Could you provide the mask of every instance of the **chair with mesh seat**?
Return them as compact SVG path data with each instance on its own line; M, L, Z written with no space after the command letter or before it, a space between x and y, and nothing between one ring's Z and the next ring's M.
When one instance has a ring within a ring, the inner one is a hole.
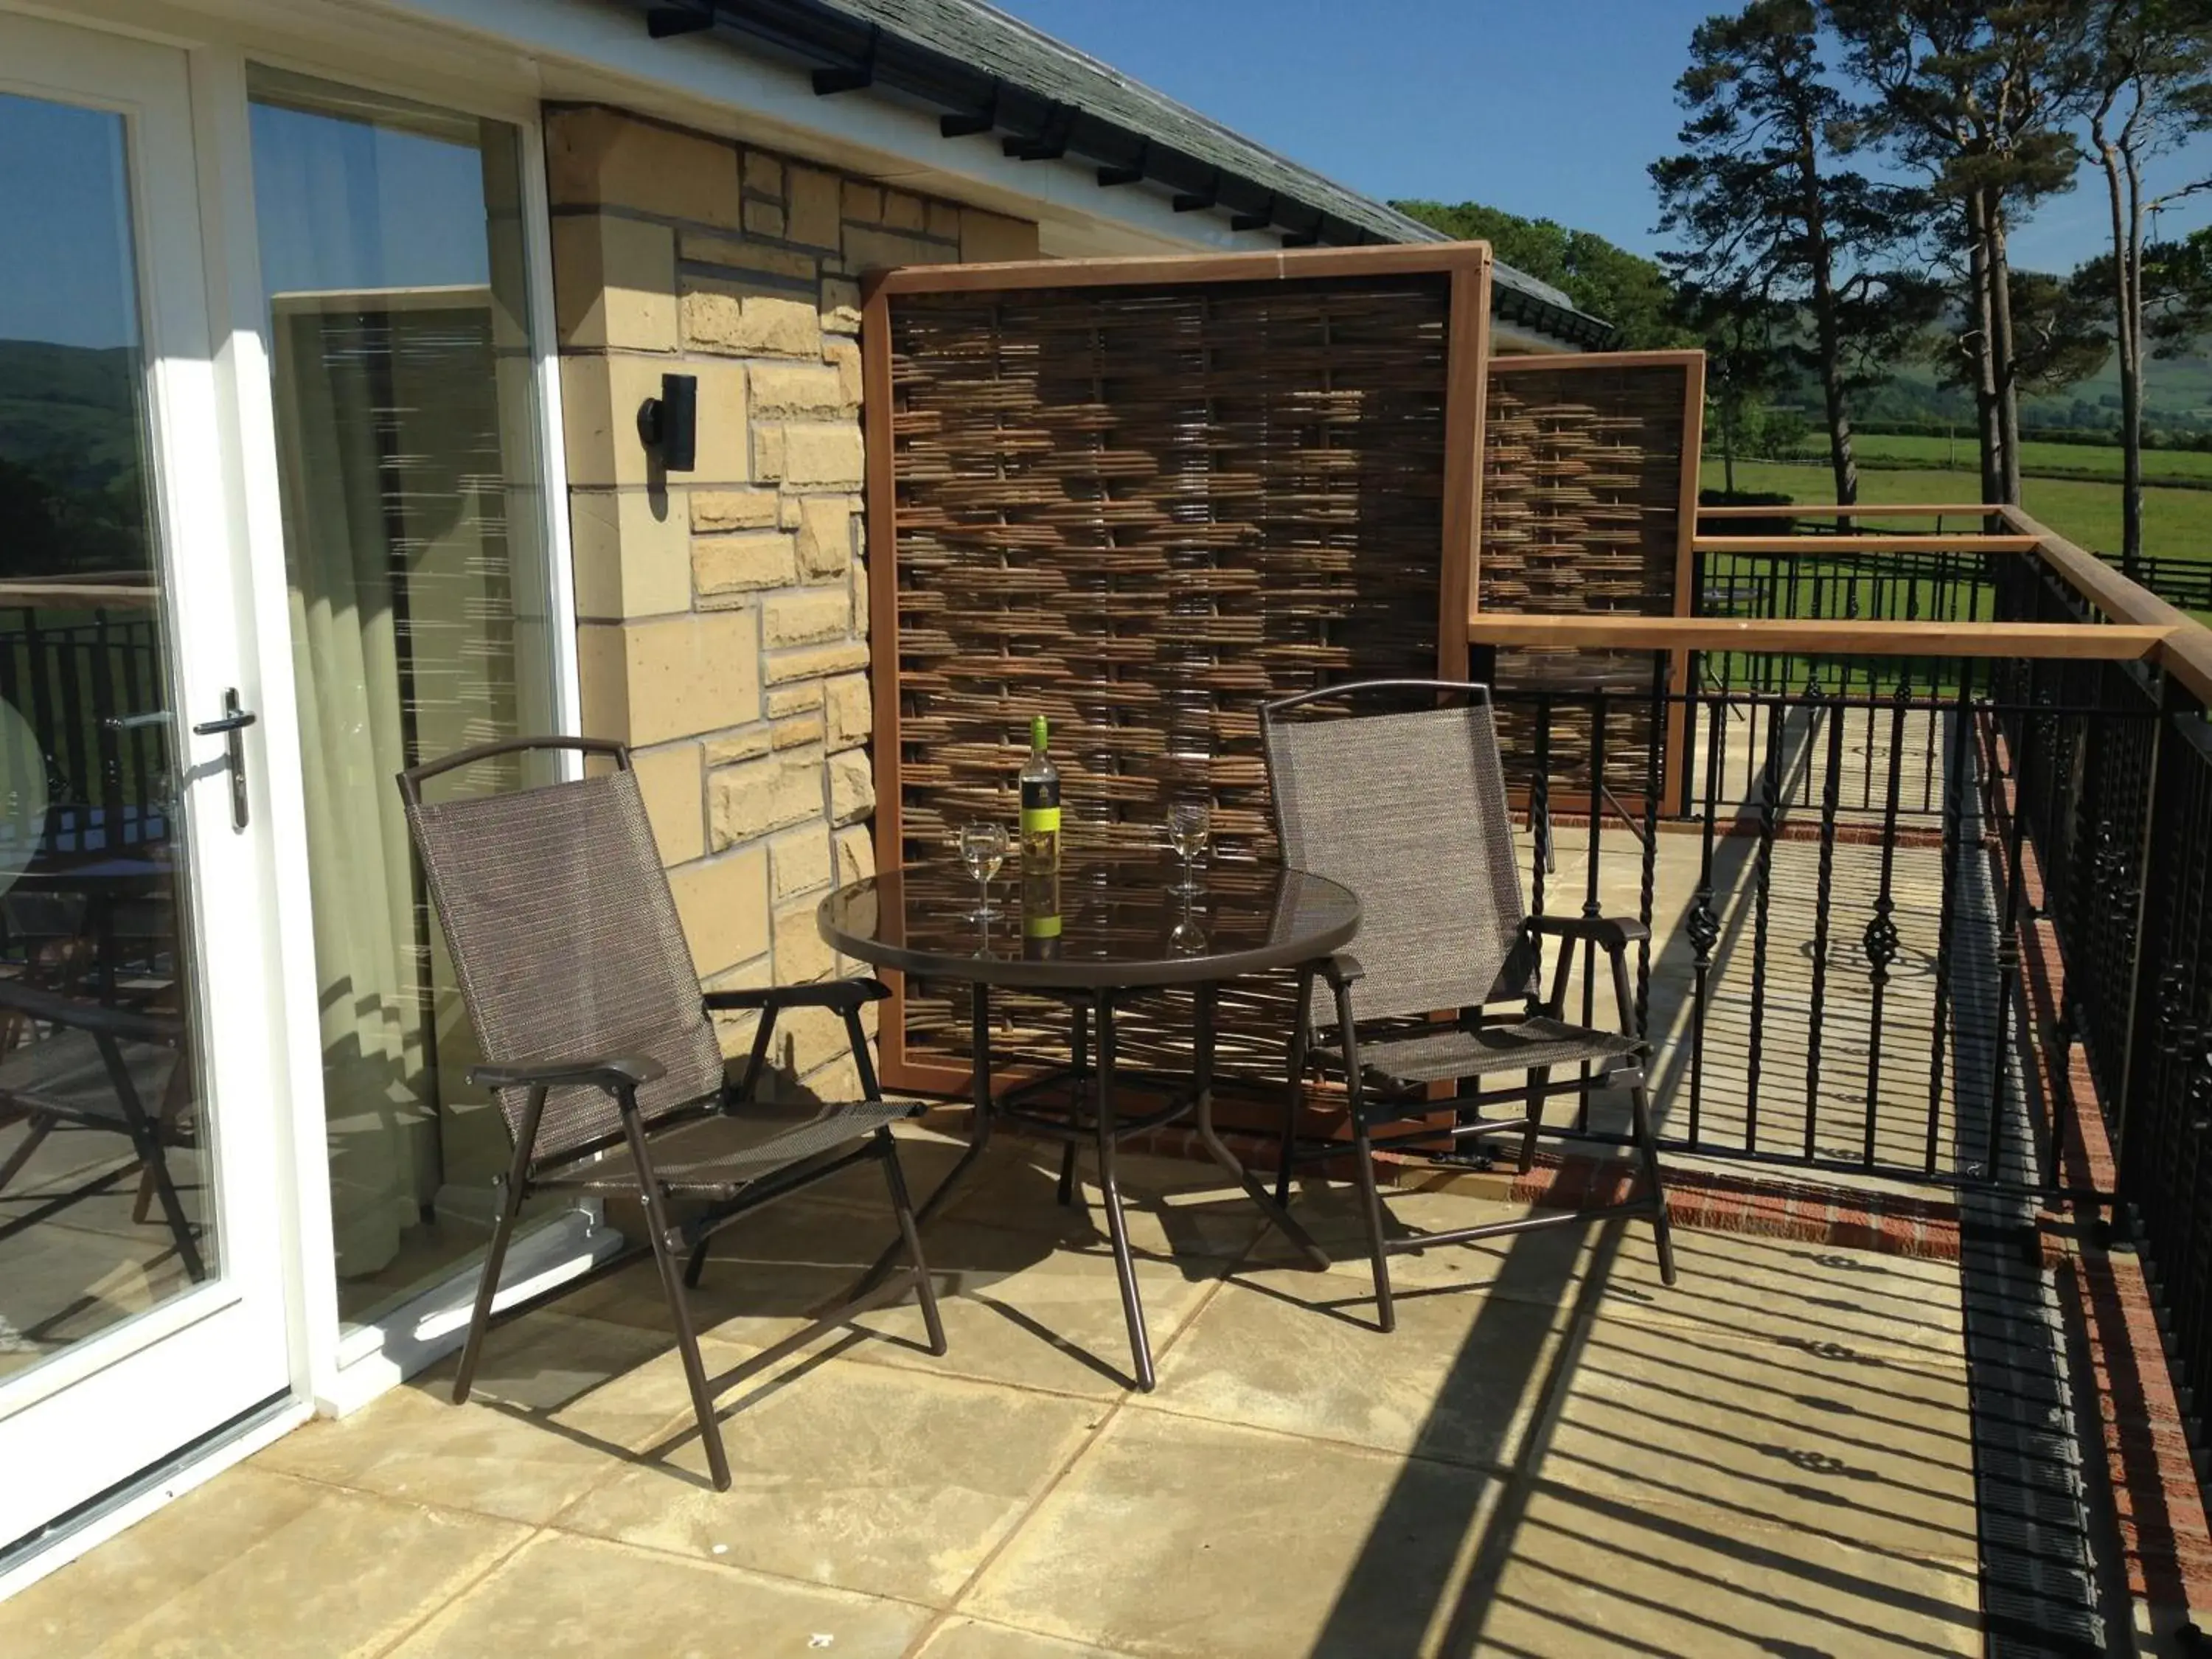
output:
M457 1404L469 1396L509 1238L527 1194L553 1186L627 1194L640 1199L714 1486L727 1490L730 1474L714 1410L714 1397L872 1308L915 1292L933 1352L945 1352L945 1337L890 1126L921 1109L880 1101L860 1015L887 990L872 980L702 993L625 747L604 740L544 737L483 744L400 774L407 815L484 1062L470 1069L471 1082L493 1090L514 1146L453 1390ZM700 1282L712 1236L741 1217L867 1160L880 1162L908 1266L719 1378L707 1378L684 1292ZM829 1008L843 1020L864 1098L854 1103L768 1106L753 1099L780 1012ZM474 798L426 802L422 786L434 777L503 754L564 750L612 762L601 775ZM758 1010L751 1051L741 1066L724 1063L710 1018L714 1010ZM642 1255L629 1251L599 1273Z
M1359 896L1363 916L1354 950L1302 969L1279 1168L1278 1200L1286 1203L1297 1164L1342 1154L1341 1141L1301 1146L1296 1127L1310 1066L1341 1078L1346 1091L1382 1329L1395 1324L1387 1259L1391 1254L1605 1216L1646 1216L1653 1224L1664 1281L1674 1282L1673 1254L1644 1070L1646 1046L1635 1035L1626 951L1649 931L1636 919L1528 915L1524 910L1500 755L1486 687L1446 682L1389 680L1325 688L1263 704L1261 715L1276 827L1285 862L1342 883ZM1623 1200L1406 1238L1387 1238L1374 1165L1376 1147L1436 1147L1476 1137L1517 1134L1521 1171L1532 1169L1539 1135L1573 1136L1542 1121L1547 1100L1605 1086L1626 1089L1641 1188ZM1575 943L1600 945L1608 957L1621 1029L1609 1032L1567 1023L1562 1012ZM1357 704L1387 696L1419 702L1411 711L1326 714L1306 706L1325 700ZM1540 987L1540 940L1560 943L1549 992ZM1526 1075L1519 1087L1485 1088L1498 1073ZM1317 977L1333 994L1327 1009L1314 1008ZM1419 1124L1378 1139L1375 1124ZM1484 1117L1484 1107L1516 1105L1514 1115ZM1491 1011L1498 1003L1520 1004L1509 1018ZM1459 1091L1439 1100L1432 1086L1447 1082Z

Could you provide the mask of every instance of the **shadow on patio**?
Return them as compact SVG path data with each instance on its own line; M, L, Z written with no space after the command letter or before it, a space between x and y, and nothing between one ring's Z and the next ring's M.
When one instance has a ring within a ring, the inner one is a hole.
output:
M1399 1259L1401 1329L1389 1339L1370 1329L1349 1188L1312 1189L1304 1201L1341 1265L1309 1273L1197 1164L1126 1159L1162 1380L1154 1395L1128 1394L1111 1261L1088 1212L1057 1209L1046 1155L1006 1146L932 1232L933 1261L949 1289L950 1356L931 1360L906 1307L724 1404L736 1486L709 1489L648 1263L496 1332L471 1406L445 1402L451 1362L343 1422L315 1422L0 1608L0 1650L46 1655L219 1651L386 1654L784 1652L977 1656L1704 1653L1963 1653L1980 1650L1973 1455L1957 1267L1738 1235L1680 1233L1681 1286L1662 1290L1645 1230L1543 1233ZM830 1190L731 1231L705 1283L710 1364L731 1365L830 1298L879 1244L881 1205L866 1187ZM1424 1230L1466 1224L1482 1199L1419 1191L1395 1200L1401 1222ZM925 1183L949 1162L944 1145L917 1134L910 1161Z

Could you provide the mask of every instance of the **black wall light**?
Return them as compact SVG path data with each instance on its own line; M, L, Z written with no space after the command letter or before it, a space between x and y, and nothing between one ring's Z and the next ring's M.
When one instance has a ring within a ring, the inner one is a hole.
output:
M660 397L644 400L638 411L638 431L646 447L658 452L665 471L691 471L696 466L696 439L697 380L696 374L663 374Z

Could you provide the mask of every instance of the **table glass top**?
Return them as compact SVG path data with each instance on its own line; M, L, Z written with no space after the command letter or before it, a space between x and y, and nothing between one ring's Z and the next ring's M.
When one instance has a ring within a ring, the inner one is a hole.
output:
M1279 866L1218 866L1201 872L1194 896L1171 892L1181 866L1163 859L1069 860L1053 879L1023 878L1009 869L988 884L995 917L977 920L978 884L954 863L919 865L850 884L823 901L818 915L823 938L845 954L877 966L1005 984L1128 986L1218 979L1312 959L1343 947L1356 933L1359 906L1350 890L1325 878Z

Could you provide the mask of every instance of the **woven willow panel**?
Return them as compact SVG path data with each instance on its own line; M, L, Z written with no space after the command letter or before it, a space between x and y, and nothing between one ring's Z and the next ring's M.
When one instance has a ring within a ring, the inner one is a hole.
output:
M898 793L906 862L945 860L950 831L973 817L1012 822L1030 715L1047 714L1062 777L1067 857L1157 848L1170 801L1195 796L1212 804L1216 857L1234 861L1273 856L1256 713L1260 702L1327 682L1434 672L1437 647L1448 341L1446 277L1426 276L1160 288L1091 288L898 295L890 301L899 684ZM1291 1000L1281 986L1226 987L1221 1021L1223 1067L1280 1077ZM909 983L904 1036L909 1060L966 1060L966 993ZM1180 1069L1187 1054L1188 998L1162 997L1140 1006L1122 1026L1126 1061ZM999 998L1015 1028L994 1039L1013 1059L1066 1057L1066 1012L1047 1001Z
M1511 614L1674 613L1688 371L1678 362L1647 365L1493 369L1488 377L1478 608ZM1498 650L1494 677L1502 690L1586 692L1601 687L1639 700L1651 687L1650 655L1536 647ZM1640 788L1649 709L1640 706L1608 718L1607 777L1615 788ZM1552 738L1555 781L1587 779L1589 728L1586 708L1564 705L1555 712ZM1500 727L1509 755L1525 755L1532 744L1526 714L1505 707Z

